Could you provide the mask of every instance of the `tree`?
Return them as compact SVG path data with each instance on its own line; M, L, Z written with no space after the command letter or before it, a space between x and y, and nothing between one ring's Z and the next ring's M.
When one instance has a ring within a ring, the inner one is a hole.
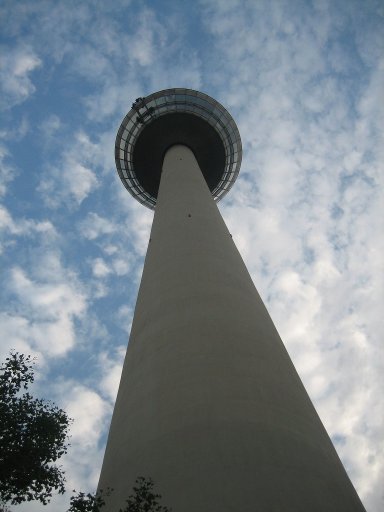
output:
M61 494L65 492L65 479L63 471L60 467L54 464L61 456L67 452L68 429L71 422L66 413L49 401L32 397L27 391L30 384L34 383L34 360L29 356L12 351L0 368L0 502L18 504L25 501L38 500L44 504L48 503L54 490Z
M114 512L172 512L168 507L160 505L159 500L162 495L153 493L154 482L150 478L138 477L133 488L134 493L128 497L125 508ZM106 492L100 491L95 494L85 494L81 492L70 498L70 507L68 512L101 512L105 503L104 496L109 496L113 490L109 488Z
M154 494L152 490L154 486L154 482L150 478L138 477L136 480L136 486L133 486L134 494L130 495L126 501L127 505L125 509L120 509L120 512L171 512L168 508L159 504L158 499L162 498L160 494Z
M105 504L104 496L108 496L110 493L110 489L105 492L101 491L95 494L79 492L76 496L72 496L70 499L70 507L68 512L100 512L102 508Z

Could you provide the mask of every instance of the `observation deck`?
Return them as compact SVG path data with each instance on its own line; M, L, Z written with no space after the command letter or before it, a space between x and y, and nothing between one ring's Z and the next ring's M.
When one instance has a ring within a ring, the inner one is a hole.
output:
M181 144L190 148L193 152L214 199L218 201L229 191L237 177L241 165L242 151L240 135L233 118L221 104L206 94L191 89L175 88L160 91L136 100L121 124L117 134L115 146L115 160L118 173L126 189L141 203L151 209L155 209L160 180L164 155L171 146Z

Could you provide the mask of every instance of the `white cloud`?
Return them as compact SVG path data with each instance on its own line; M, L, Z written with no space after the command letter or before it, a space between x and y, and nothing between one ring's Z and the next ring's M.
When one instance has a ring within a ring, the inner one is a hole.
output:
M137 31L132 37L130 50L127 58L135 60L142 66L151 65L160 47L164 45L166 41L166 34L165 29L159 24L153 11L146 9L141 11L137 21Z
M102 34L97 41L93 41L93 46L85 49L85 56L74 55L74 68L82 75L93 81L100 80L101 88L97 94L91 94L84 99L89 119L98 122L115 115L118 123L129 109L135 98L161 88L173 87L175 83L198 88L201 84L201 61L196 49L186 49L184 54L179 54L179 45L185 37L186 21L180 15L177 9L169 11L167 16L160 16L152 9L145 7L134 14L134 23L128 23L117 41L115 34L116 27L111 25L103 26ZM128 48L124 56L124 65L121 61L121 48ZM88 61L86 65L81 64L88 55ZM116 138L114 129L111 137Z
M45 362L43 354L32 347L31 344L32 343L29 323L27 319L21 316L4 313L0 313L0 330L1 334L0 353L0 360L4 361L10 350L14 350L20 353L27 354L37 358L39 361L41 367Z
M94 300L102 298L107 296L110 292L110 288L103 282L99 280L96 280L98 281L92 283L92 297Z
M70 203L74 201L79 206L85 198L98 186L98 181L93 171L89 168L75 161L68 159L61 168L51 168L48 172L48 177L42 180L39 186L39 190L43 196L47 204L51 207L57 207L60 201L64 201Z
M111 404L115 402L121 375L122 368L126 350L126 346L120 346L115 348L113 353L101 352L99 355L99 363L101 374L101 378L99 382L99 388L101 393L108 398Z
M15 267L11 271L9 286L10 292L15 295L19 302L21 315L16 315L13 321L18 321L22 339L28 334L29 343L36 349L50 356L62 356L73 347L76 339L74 321L84 315L86 308L86 300L84 295L78 288L73 278L67 274L64 281L52 275L47 275L50 271L49 267L44 268L45 278L38 281L31 280L22 269Z
M79 228L82 235L89 240L93 240L103 235L114 233L117 229L117 226L111 221L100 216L94 212L89 212L84 220L80 223Z
M88 168L80 164L76 163L69 163L68 168L63 170L66 174L66 179L68 186L70 192L79 204L82 202L97 185L98 183L97 179L92 171Z
M44 142L48 140L46 139L51 139L55 134L62 127L62 123L60 119L57 115L53 114L51 114L45 119L43 121L40 126L40 129L42 133Z
M96 390L77 381L69 380L56 382L55 392L60 401L60 405L73 420L70 430L70 446L67 454L60 461L66 474L66 485L68 492L64 500L54 499L47 508L55 510L56 502L62 502L60 510L65 510L63 502L67 501L66 508L73 489L91 491L96 487L103 454L98 445L102 434L105 430L111 411L111 404L103 399Z
M122 305L118 310L116 315L119 322L120 327L126 331L129 335L131 329L133 316L133 311L131 307L126 305Z
M97 278L104 278L112 274L119 276L128 274L131 269L131 265L128 257L124 258L116 258L112 260L109 264L102 258L98 257L91 261L92 273Z
M149 235L153 218L153 212L147 208L144 207L130 196L126 189L118 182L119 187L117 190L116 198L121 213L126 219L125 225L127 230L128 235L132 242L136 252L143 257L148 245Z
M25 47L18 47L11 50L2 48L1 52L0 81L0 85L2 92L2 97L0 101L0 109L9 108L26 100L36 90L30 77L31 73L37 68L41 66L42 62L32 49L26 45Z
M56 234L56 230L51 222L47 220L41 221L36 221L32 219L13 219L11 215L8 210L4 207L0 205L0 230L7 230L10 234L20 236L25 235L30 236L36 233L44 234L46 236L53 236Z
M75 134L74 143L65 145L62 153L60 159L58 166L48 168L40 182L38 190L42 195L46 203L49 207L56 208L62 203L79 206L85 198L89 196L99 185L99 181L93 169L100 164L96 158L101 149L96 144L92 143L88 136L84 132L79 132Z
M16 173L14 168L9 164L7 160L9 156L9 153L6 147L2 144L0 144L0 197L5 196L7 189L7 184L14 179Z
M108 244L103 247L103 251L109 256L115 254L119 251L119 247L115 245L111 244Z
M127 258L123 259L124 258L117 258L112 262L113 268L114 270L117 275L120 276L128 274L131 268L130 262Z
M57 233L55 228L51 222L47 220L39 221L24 218L14 219L6 208L0 204L0 254L5 254L15 248L20 241L20 239L28 238L30 241L38 238L44 246L53 241L57 238Z
M83 451L96 448L101 433L103 428L103 422L110 406L93 390L78 384L74 384L68 391L68 397L65 404L65 409L69 417L75 419L71 428L71 435L72 443L81 446Z
M93 274L97 277L104 277L111 273L111 269L110 268L105 262L102 258L96 258L92 263L92 270Z
M0 209L0 228L3 230L7 229L13 231L14 233L15 229L15 228L13 220L10 214L7 209L1 206Z

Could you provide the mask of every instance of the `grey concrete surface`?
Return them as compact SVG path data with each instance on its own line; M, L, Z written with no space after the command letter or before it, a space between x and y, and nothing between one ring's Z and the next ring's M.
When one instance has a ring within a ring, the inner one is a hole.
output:
M166 153L157 205L125 362L98 488L114 487L115 491L106 508L107 512L116 512L130 493L136 476L150 476L163 497L162 502L177 512L356 512L364 509L304 388L212 198L191 151L183 146L174 146Z

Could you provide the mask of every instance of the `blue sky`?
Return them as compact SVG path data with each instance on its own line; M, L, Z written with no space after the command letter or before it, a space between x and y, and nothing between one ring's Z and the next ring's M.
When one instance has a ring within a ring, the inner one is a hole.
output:
M304 383L368 512L380 512L384 507L382 484L384 472L383 418L384 360L382 344L383 322L383 162L384 10L379 0L298 1L231 0L171 1L81 1L18 0L1 2L0 129L1 342L0 355L3 359L11 348L38 356L36 393L54 400L74 418L70 452L62 462L67 472L68 489L91 491L96 485L129 331L153 213L135 202L120 183L114 164L114 140L119 125L135 98L169 87L195 88L214 97L228 109L238 124L243 143L243 163L237 183L219 206L223 216ZM49 512L64 511L69 501L69 492L44 508ZM18 507L33 512L42 508L38 503Z

